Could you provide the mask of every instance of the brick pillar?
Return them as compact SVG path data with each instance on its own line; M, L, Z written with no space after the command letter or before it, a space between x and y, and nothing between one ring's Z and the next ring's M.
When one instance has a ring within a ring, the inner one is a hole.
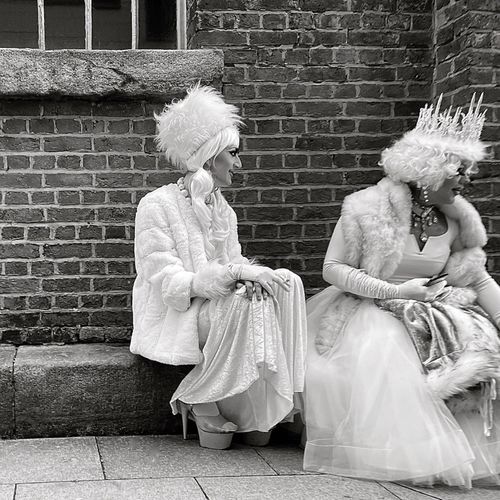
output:
M484 108L487 112L485 125L481 139L491 144L489 158L480 165L480 174L466 193L480 211L489 233L489 242L487 248L489 256L489 270L497 280L500 279L500 206L498 199L500 192L500 183L496 180L500 165L500 94L498 78L500 39L500 10L497 0L437 0L435 7L435 58L434 97L443 92L445 105L463 106L470 102L473 93L484 94Z

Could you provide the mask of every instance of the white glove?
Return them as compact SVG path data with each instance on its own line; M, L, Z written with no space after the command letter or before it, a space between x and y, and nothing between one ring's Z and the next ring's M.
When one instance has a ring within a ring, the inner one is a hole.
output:
M270 268L263 266L244 264L229 264L229 268L235 280L240 281L252 281L260 284L271 296L275 294L271 285L276 284L287 291L290 289L289 283Z

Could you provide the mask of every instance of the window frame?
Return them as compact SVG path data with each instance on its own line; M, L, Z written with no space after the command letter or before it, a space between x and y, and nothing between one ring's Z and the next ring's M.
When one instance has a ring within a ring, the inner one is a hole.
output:
M176 22L177 50L185 50L187 47L187 29L186 25L187 11L186 0L176 0ZM131 0L131 50L138 50L139 26L139 0ZM45 15L45 0L37 0L38 16L38 50L46 50ZM85 50L93 50L92 45L92 0L84 0L85 8Z

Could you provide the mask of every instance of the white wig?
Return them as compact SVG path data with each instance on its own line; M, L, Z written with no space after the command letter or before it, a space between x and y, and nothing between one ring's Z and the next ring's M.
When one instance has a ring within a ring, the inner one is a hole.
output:
M474 94L467 113L463 113L460 107L453 113L451 107L443 112L439 111L442 99L441 95L436 106L426 106L420 110L419 118L415 129L406 133L390 147L382 152L380 164L384 169L385 173L394 181L407 183L413 182L422 187L439 188L447 177L455 175L464 159L472 163L471 169L475 168L474 164L486 157L486 145L479 140L485 117L485 113L480 111L482 95L476 104Z
M483 159L486 154L486 146L478 140L473 144L461 142L456 139L439 136L433 137L413 130L408 132L391 146L383 151L379 163L388 177L395 181L408 183L413 182L420 187L428 187L432 189L437 189L441 186L445 179L456 174L461 165L461 160L467 160L474 163Z
M185 98L166 106L160 115L155 115L158 127L158 133L156 140L159 149L165 152L167 159L176 167L184 171L195 172L204 166L206 162L215 156L227 147L238 146L239 140L238 128L241 123L237 108L233 105L225 103L219 92L212 88L198 84L189 89Z

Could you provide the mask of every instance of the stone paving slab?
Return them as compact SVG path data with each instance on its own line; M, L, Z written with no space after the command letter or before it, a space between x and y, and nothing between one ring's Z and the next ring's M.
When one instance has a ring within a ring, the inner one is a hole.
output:
M21 483L82 480L98 480L104 478L95 439L94 437L75 437L69 438L35 439L10 441L6 440L0 441L0 484Z
M360 500L396 500L395 496L377 483L324 475L297 475L293 476L255 477L223 478L210 478L206 477L196 479L210 500L235 500L239 499L250 500L275 500L279 499L294 500L302 500L306 499L323 500L351 499Z
M270 466L278 475L306 475L315 474L317 473L309 472L303 470L303 451L297 446L275 445L268 447L254 448L257 452Z
M470 490L461 489L456 487L437 486L432 488L419 488L412 486L407 486L390 483L383 483L383 486L393 493L402 500L430 500L434 499L443 500L500 500L500 487L483 488L479 487L475 487Z
M500 487L485 488L475 487L470 490L440 486L426 489L424 488L411 488L417 491L442 500L500 500Z
M193 478L123 480L101 481L65 482L28 484L18 485L15 500L127 500L153 500L157 499L180 500L204 500L205 498L201 489Z
M14 496L15 485L1 485L0 483L0 500L13 500Z
M196 438L184 442L180 436L121 436L117 437L99 437L97 440L106 478L111 479L174 477L231 476L260 475L275 475L274 471L258 454L254 449L248 447L236 446L228 450L211 450L200 447Z
M407 486L400 485L393 483L385 482L381 484L395 495L402 500L432 500L440 497L434 496L434 489L428 489L424 491L420 492L413 489Z

